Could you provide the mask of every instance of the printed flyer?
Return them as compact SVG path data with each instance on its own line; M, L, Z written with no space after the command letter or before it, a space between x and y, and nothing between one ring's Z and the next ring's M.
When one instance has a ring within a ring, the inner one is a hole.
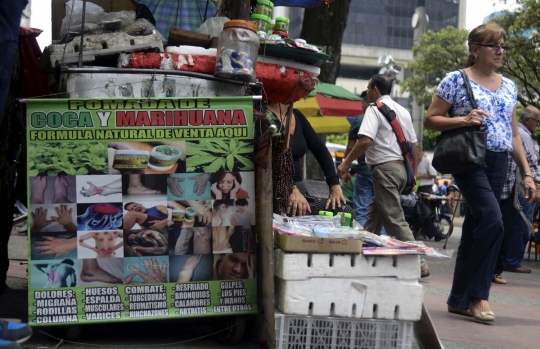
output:
M252 97L213 97L208 98L126 99L36 99L27 101L29 244L29 321L34 326L216 315L256 313L255 202L253 105Z

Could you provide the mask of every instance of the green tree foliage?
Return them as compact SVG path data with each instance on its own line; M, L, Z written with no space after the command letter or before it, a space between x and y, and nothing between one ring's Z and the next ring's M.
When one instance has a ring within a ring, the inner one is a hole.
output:
M540 108L540 58L539 54L540 48L540 3L536 0L525 0L521 2L521 7L518 11L493 18L492 21L499 24L505 29L507 34L505 43L510 49L505 55L500 72L504 75L510 78L517 84L519 91L518 99L522 105L533 105Z
M415 77L410 77L400 83L402 90L414 94L419 100L420 104L430 105L432 97L438 84L448 72L464 67L468 56L468 49L466 45L468 34L468 30L462 30L449 26L437 32L428 31L421 37L419 43L413 47L413 53L418 57L408 64L406 69L412 72Z

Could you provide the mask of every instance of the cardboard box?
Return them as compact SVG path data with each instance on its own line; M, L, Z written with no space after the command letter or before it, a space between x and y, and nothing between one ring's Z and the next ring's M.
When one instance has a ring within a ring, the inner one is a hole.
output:
M361 253L363 242L361 239L345 238L324 238L301 236L296 236L283 234L274 230L274 240L275 244L285 251L290 252L305 252L328 253Z

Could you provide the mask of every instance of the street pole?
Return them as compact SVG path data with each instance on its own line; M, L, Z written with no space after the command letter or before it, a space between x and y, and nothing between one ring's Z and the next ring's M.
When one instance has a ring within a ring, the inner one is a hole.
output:
M417 0L417 6L413 15L411 24L414 30L413 39L413 45L415 45L419 42L420 38L427 30L428 18L425 5L425 0ZM417 137L418 143L421 148L423 147L423 131L424 109L424 105L418 104L417 96L413 95L412 110L412 116L413 126ZM415 56L413 59L417 57Z

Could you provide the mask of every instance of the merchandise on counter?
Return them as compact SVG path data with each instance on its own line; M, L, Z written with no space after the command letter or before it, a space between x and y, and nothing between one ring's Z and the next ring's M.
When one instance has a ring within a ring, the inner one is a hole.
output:
M271 16L274 6L273 2L268 0L257 0L257 3L255 11L256 14L260 14L269 17Z
M270 27L267 33L270 34L272 34L274 30L275 26L275 21L276 20L272 19L271 18Z
M362 253L367 256L380 256L401 255L424 255L427 253L418 247L408 247L403 246L403 247L362 247Z
M252 22L256 24L257 25L257 29L258 31L267 32L270 28L271 19L267 16L262 14L252 14L250 18Z
M257 35L257 28L255 24L251 22L242 20L232 20L224 24L224 29L220 35L214 75L218 77L229 78L250 82L255 82L255 71L254 66L256 65L259 46L259 39Z
M277 35L282 39L287 39L288 37L288 33L286 32L275 30L273 31L273 35Z
M280 17L276 17L275 20L274 33L277 31L281 32L288 33L289 25L289 20L288 18L279 16Z

